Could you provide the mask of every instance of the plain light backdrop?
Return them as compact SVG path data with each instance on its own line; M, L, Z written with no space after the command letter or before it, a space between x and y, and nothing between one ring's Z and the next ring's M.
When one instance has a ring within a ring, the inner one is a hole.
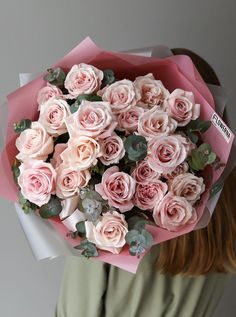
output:
M205 58L213 67L219 76L223 85L229 89L230 120L235 129L236 112L235 107L236 94L235 85L236 61L235 57L236 43L235 39L236 31L236 0L177 0L66 0L10 0L6 1L2 0L0 10L0 96L5 95L18 87L18 72L39 72L47 68L56 61L63 56L88 35L100 46L109 50L125 50L158 44L162 44L172 47L183 47L191 49ZM12 204L0 199L0 302L1 316L8 317L49 317L53 316L63 268L63 257L50 261L35 262L24 236ZM222 316L229 317L236 315L236 304L234 298L236 290L236 283L234 278L228 286L222 300L214 317Z

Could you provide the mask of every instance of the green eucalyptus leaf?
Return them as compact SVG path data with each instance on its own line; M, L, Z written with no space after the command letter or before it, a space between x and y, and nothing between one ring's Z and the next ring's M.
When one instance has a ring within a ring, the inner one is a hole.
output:
M74 248L81 250L82 250L82 252L81 254L87 258L99 256L98 251L95 244L94 244L90 242L86 239L85 239L81 241L80 245L79 245Z
M70 106L70 110L72 114L76 112L79 108L80 105L79 105L77 101L76 101Z
M187 130L187 135L192 142L196 144L198 142L199 138L197 134L198 133L193 132L189 130Z
M201 133L205 133L210 127L211 125L211 121L200 121L198 124L197 129L198 127L198 129Z
M107 85L110 85L115 82L115 76L113 70L109 69L105 69L104 71L103 69L103 75L104 75L102 83L103 85L103 87Z
M153 238L152 236L147 230L143 229L141 232L141 234L145 239L145 248L150 248L152 246L153 242Z
M128 231L126 234L125 239L128 245L129 243L129 245L133 242L137 241L139 235L139 231L137 230L133 230L135 229Z
M211 198L216 195L219 191L223 189L224 183L222 182L216 182L212 187L210 190L210 198Z
M21 191L20 191L18 196L19 200L19 202L24 212L27 214L37 209L39 207L33 203L32 203L24 197Z
M147 223L148 225L149 221L145 219L142 219L140 220L135 224L134 229L139 230L137 231L142 232L142 231L145 227Z
M216 154L213 152L211 152L208 157L207 165L208 163L209 165L215 162L216 158Z
M62 87L64 83L66 77L65 73L62 68L58 67L54 69L51 68L47 70L48 73L44 76L44 80L48 82L53 85L60 87Z
M60 199L56 196L51 196L51 198L48 203L44 205L39 208L39 213L42 218L49 218L55 216L56 216L62 211L62 207Z
M76 224L76 228L77 232L81 233L82 234L86 234L85 221L81 221Z
M129 253L133 256L138 256L146 251L146 250L142 245L134 243L130 243L132 244L129 247Z
M147 153L147 142L145 138L145 137L138 135L130 135L125 139L124 146L129 159L129 160L134 161L138 161L142 160L146 157Z
M18 178L20 174L20 170L19 167L21 164L21 162L17 159L16 158L12 166L12 171L14 180L17 185L18 183Z
M31 128L31 123L33 122L29 119L22 119L20 122L16 123L13 124L14 131L17 133L20 133L27 129Z

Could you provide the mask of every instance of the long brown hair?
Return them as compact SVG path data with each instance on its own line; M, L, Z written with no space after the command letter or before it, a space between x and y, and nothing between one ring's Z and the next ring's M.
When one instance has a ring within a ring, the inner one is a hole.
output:
M236 179L236 167L227 178L222 192L212 217L207 227L192 232L178 237L160 244L160 249L156 264L157 268L164 273L175 275L180 273L189 276L196 276L212 272L219 272L223 273L230 272L236 272L236 193L235 189ZM211 84L220 85L219 79L210 65L202 58L192 51L185 49L171 49L175 55L188 55L192 60L205 82ZM227 122L227 117L225 113L224 118Z

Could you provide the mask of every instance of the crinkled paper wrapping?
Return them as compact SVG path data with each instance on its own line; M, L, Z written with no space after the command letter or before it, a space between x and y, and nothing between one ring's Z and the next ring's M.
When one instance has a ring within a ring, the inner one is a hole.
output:
M129 78L133 79L139 75L144 75L151 71L155 77L162 80L169 90L180 88L194 92L197 102L202 104L201 117L206 120L211 120L216 111L221 118L227 99L227 93L223 88L211 85L207 87L188 56L173 56L168 48L161 46L138 49L124 53L107 52L97 47L89 38L85 38L78 46L52 67L59 66L68 70L72 65L82 62L89 63L101 68L112 68L120 78L125 78L129 73ZM37 119L37 108L36 99L38 90L44 86L43 74L32 81L32 74L21 74L20 81L22 87L8 96L8 117L6 121L6 114L7 110L6 103L1 107L1 139L4 143L0 156L0 168L1 172L0 189L1 196L11 200L17 202L17 189L12 179L11 170L11 164L16 154L15 141L16 136L12 128L13 123L23 118ZM72 239L67 236L68 229L64 226L58 218L47 220L42 219L33 213L25 214L19 205L15 203L15 207L21 224L36 259L52 258L61 255L79 255L78 251L73 247L79 243L79 239ZM227 141L222 132L213 125L204 135L205 141L212 144L213 149L225 165L228 161L226 169L221 168L214 172L211 184L220 179L223 181L233 168L236 157L235 145L230 153L234 137L232 131L230 137ZM178 232L172 232L153 226L147 226L148 230L153 234L155 243L165 241L199 228L206 226L218 200L220 192L210 200L208 190L202 197L197 209L199 221L196 225L190 225ZM130 256L127 245L119 255L114 255L108 252L100 251L100 255L97 259L114 265L135 274L139 263L144 255L139 258ZM21 103L25 107L20 107Z

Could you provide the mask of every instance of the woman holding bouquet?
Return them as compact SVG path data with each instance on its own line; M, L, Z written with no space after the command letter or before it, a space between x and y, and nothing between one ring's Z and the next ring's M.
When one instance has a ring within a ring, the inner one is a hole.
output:
M225 283L229 277L229 273L236 270L236 247L235 243L236 229L236 215L235 211L236 199L234 188L236 180L236 168L227 179L216 208L208 226L152 247L150 251L142 260L135 275L113 266L96 261L72 257L67 258L55 317L75 317L79 316L88 317L162 317L201 317L211 316L222 294ZM206 83L219 85L219 81L212 68L201 58L195 54L185 49L173 49L173 54L184 54L190 56Z

